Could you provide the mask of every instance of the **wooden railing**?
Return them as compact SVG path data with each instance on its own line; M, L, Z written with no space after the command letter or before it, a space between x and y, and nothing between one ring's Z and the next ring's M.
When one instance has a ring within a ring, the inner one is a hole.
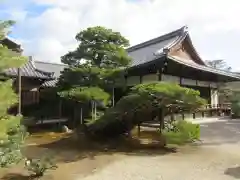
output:
M208 109L231 109L231 104L229 103L225 103L223 104L219 104L215 105L207 104L205 107L206 111Z

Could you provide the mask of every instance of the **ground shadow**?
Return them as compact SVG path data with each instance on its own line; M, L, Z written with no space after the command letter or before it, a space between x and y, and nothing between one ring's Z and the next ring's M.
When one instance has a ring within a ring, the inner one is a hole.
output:
M226 175L232 176L233 177L237 179L240 179L240 166L237 167L229 168L223 173Z
M169 148L165 147L159 142L143 144L138 140L140 139L122 137L113 140L98 142L89 140L84 136L78 136L78 138L72 136L68 136L52 142L42 144L38 144L26 147L23 151L27 157L32 158L41 157L45 155L50 156L54 156L56 162L66 163L75 162L87 158L93 159L97 156L102 155L106 155L119 154L141 156L152 156L163 155L176 152L176 148Z
M9 173L4 176L0 178L2 179L0 180L31 180L34 179L30 176L26 176L21 174L15 173Z

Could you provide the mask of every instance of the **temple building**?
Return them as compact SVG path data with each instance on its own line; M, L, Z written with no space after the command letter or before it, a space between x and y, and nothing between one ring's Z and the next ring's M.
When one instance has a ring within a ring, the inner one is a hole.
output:
M176 83L184 87L188 87L197 90L199 90L202 97L208 100L208 103L214 107L219 105L218 88L221 83L231 82L240 80L239 75L233 73L215 69L206 65L203 59L199 55L194 47L186 26L169 33L131 47L126 49L133 60L131 66L127 70L127 74L124 79L118 80L119 81L124 81L128 87L141 83L156 81L166 81ZM116 94L119 94L120 88L115 88Z

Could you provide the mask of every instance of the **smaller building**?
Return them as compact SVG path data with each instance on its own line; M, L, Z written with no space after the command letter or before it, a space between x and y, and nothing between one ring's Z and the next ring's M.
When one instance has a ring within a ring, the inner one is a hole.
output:
M30 56L27 61L22 67L18 68L10 68L4 71L3 75L5 75L8 77L12 78L14 80L13 85L17 93L20 89L19 84L19 80L21 80L20 85L21 83L21 105L23 106L33 104L37 104L39 101L40 94L40 89L42 88L51 87L55 86L56 83L61 71L67 66L61 64L47 63L39 61L34 61ZM6 46L10 49L17 53L22 54L23 50L20 45L19 45L12 40L8 38L4 39L0 42L0 43ZM21 78L18 77L20 76Z

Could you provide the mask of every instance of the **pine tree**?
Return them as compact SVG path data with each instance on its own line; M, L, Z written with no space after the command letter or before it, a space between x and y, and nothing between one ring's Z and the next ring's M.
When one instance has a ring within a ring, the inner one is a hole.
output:
M20 124L21 116L13 116L8 114L8 110L10 107L18 102L18 98L13 89L12 86L13 83L11 79L2 79L1 77L0 82L0 167L5 167L9 165L14 164L20 161L22 157L20 149L26 134L24 128ZM14 52L6 47L0 43L0 75L4 74L4 70L8 68L17 68L21 66L25 62L25 58ZM0 21L0 41L5 38L9 26L10 26L15 22L11 21Z
M99 26L88 28L80 32L76 36L76 40L80 43L76 50L68 53L62 57L62 62L70 67L63 71L60 77L58 85L60 89L60 95L71 100L83 103L92 103L94 107L91 109L96 109L96 104L101 104L101 106L107 106L109 98L109 93L111 93L114 86L114 79L123 75L122 67L123 68L127 67L130 63L131 59L125 49L129 45L129 41L125 38L118 32Z

